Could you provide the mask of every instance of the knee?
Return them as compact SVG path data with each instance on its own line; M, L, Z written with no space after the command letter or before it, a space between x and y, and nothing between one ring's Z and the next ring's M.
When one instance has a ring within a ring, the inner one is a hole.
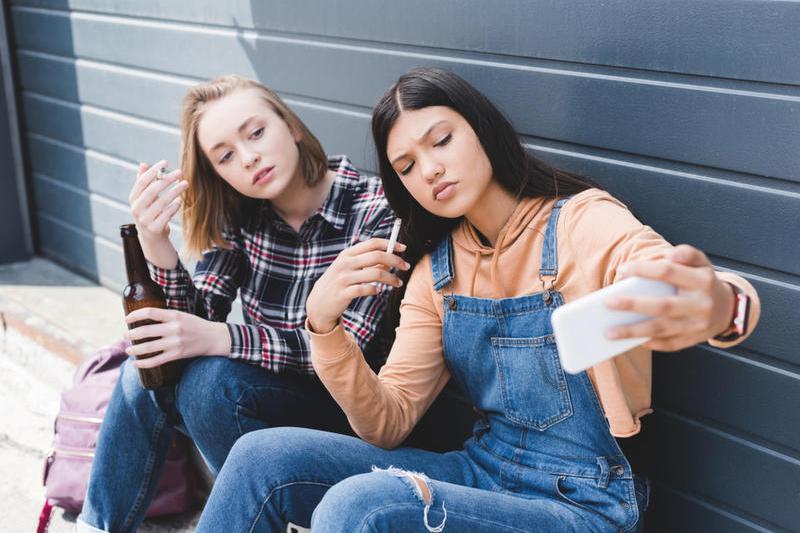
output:
M218 357L199 357L186 366L176 390L176 401L182 414L201 421L206 419L210 422L217 416L221 407L229 407L235 402L236 398L231 398L230 382L234 381L230 367L232 361Z
M135 404L143 399L151 401L147 390L142 386L138 370L133 364L133 360L129 358L123 364L120 369L119 388L122 393L126 403Z
M357 531L369 525L376 526L380 523L391 524L394 519L394 513L406 510L409 506L418 507L421 519L424 507L430 505L431 497L427 479L423 475L393 469L389 469L352 476L338 483L329 489L315 510L312 517L312 531Z
M274 481L281 481L297 475L309 463L308 458L313 447L313 439L307 438L312 430L291 427L281 427L258 430L247 433L238 438L231 449L222 471L241 480L251 477L257 472L262 472L267 477Z

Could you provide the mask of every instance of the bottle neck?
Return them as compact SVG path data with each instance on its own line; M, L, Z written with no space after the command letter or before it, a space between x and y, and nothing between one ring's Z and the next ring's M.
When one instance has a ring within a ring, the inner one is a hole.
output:
M130 284L151 281L147 264L139 241L136 235L128 235L122 237L125 263L126 267L128 282Z

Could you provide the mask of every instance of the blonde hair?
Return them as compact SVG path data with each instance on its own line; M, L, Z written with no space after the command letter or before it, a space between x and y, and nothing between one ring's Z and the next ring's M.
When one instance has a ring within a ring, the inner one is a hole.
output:
M228 249L230 245L222 236L223 229L233 232L239 231L247 213L248 198L237 191L221 178L200 146L197 136L198 126L207 103L217 100L239 89L256 89L259 94L286 123L292 133L300 138L297 144L299 152L299 169L307 184L311 187L321 180L327 171L327 157L319 141L299 118L276 93L257 81L234 75L226 75L192 87L188 91L183 100L181 126L182 131L181 170L190 187L183 193L182 223L185 249L192 257L198 257L205 251L215 246Z

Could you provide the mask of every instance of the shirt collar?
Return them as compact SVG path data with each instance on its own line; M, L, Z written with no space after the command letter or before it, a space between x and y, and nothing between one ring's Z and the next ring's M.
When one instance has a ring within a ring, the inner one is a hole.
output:
M336 176L326 200L317 212L322 217L338 230L343 229L349 216L353 201L355 191L360 181L360 174L347 157L342 155L329 158L328 163L328 169L336 171Z

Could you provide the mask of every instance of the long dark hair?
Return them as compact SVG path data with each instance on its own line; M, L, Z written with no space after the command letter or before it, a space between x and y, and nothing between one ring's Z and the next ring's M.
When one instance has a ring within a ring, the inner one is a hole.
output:
M597 185L585 178L559 170L539 160L526 151L510 122L488 98L455 73L437 68L416 68L402 75L386 92L374 108L372 115L372 132L377 154L379 170L389 204L402 220L400 240L408 246L403 256L413 267L406 272L398 274L405 283L390 296L385 333L393 338L395 328L399 322L399 304L405 292L406 283L414 266L426 254L432 251L438 242L454 229L462 220L439 217L425 210L410 194L401 182L386 154L388 135L403 110L414 110L434 106L446 106L460 114L474 130L491 164L494 179L507 191L518 198L533 197L551 198L572 195Z

